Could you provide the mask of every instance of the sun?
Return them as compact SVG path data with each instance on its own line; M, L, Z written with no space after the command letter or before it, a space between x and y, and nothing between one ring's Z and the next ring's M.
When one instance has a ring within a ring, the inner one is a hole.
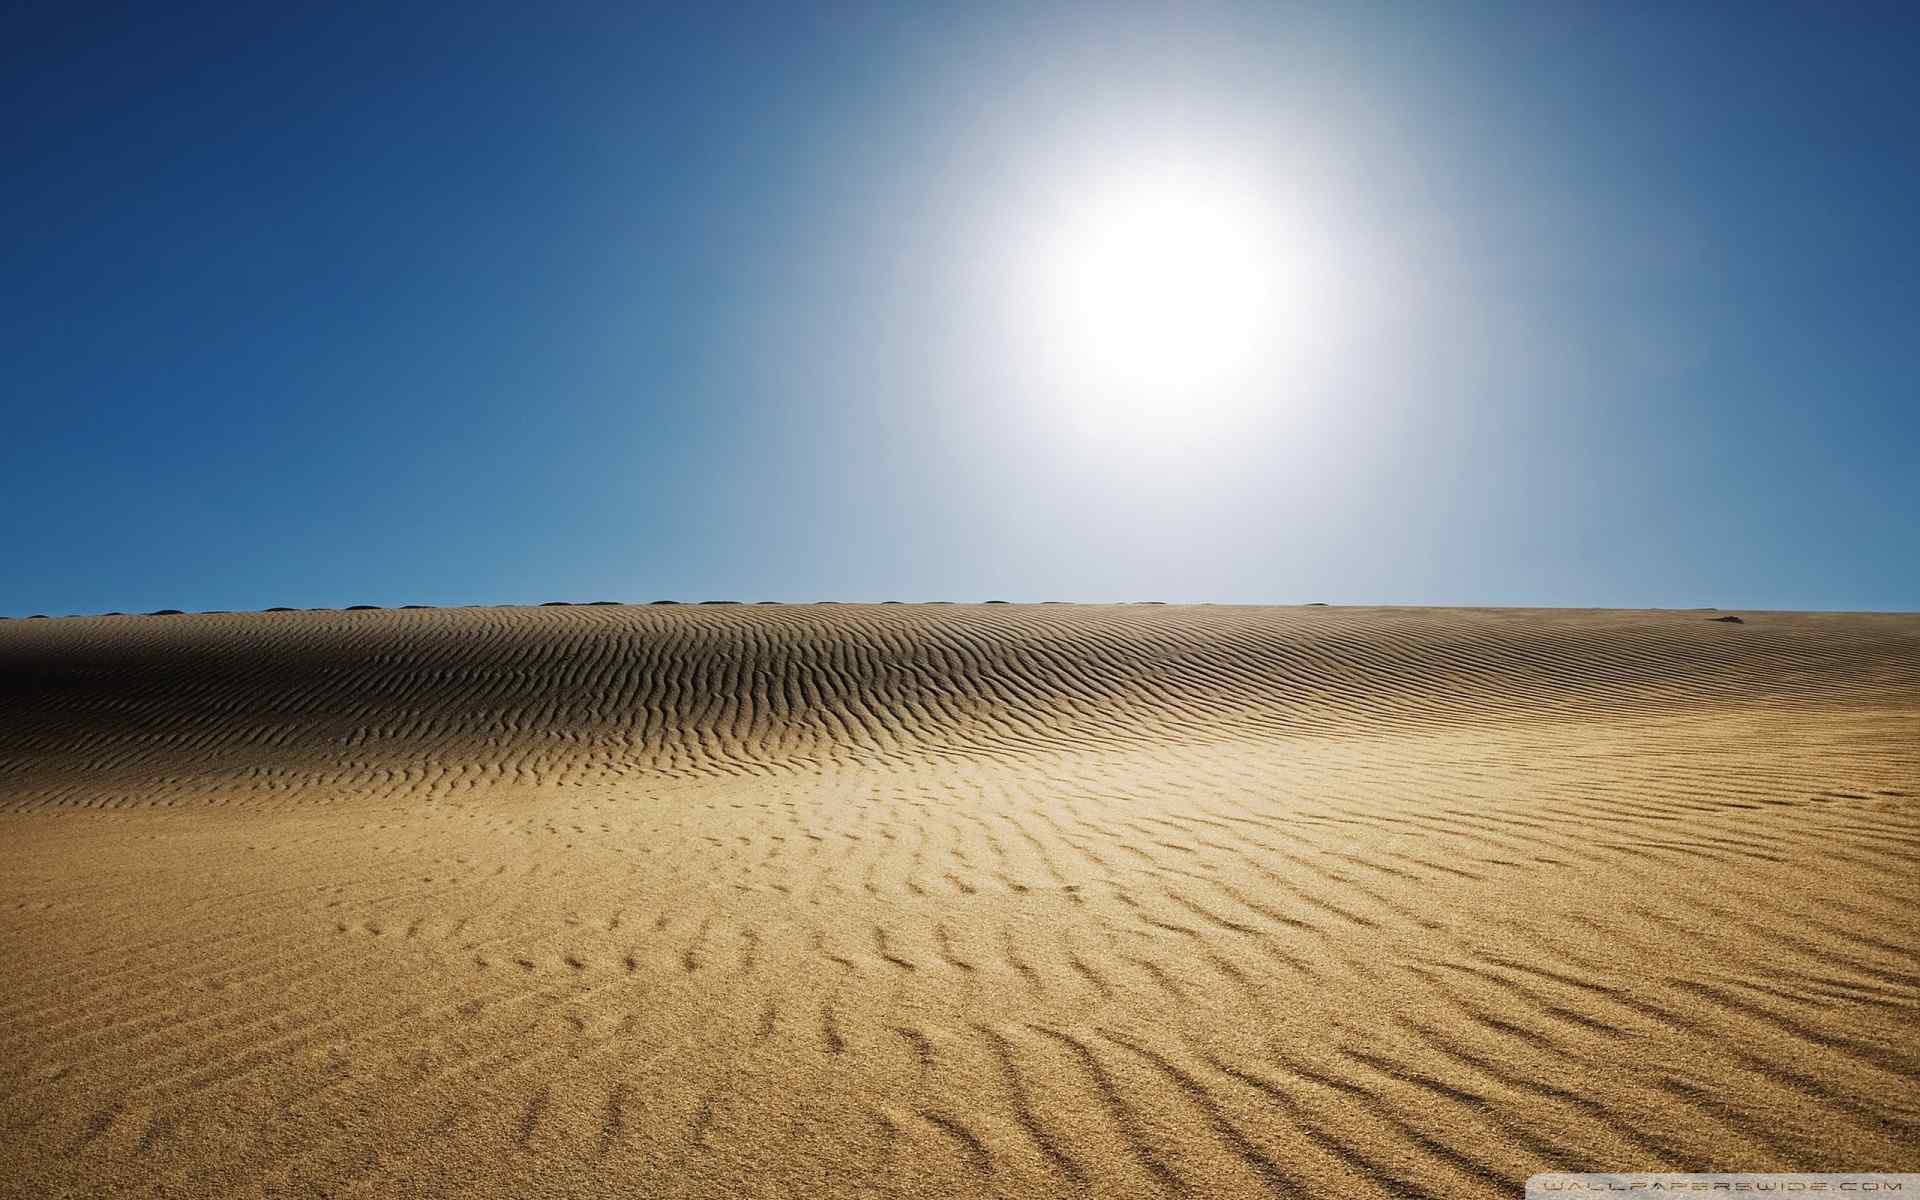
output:
M1182 407L1217 403L1247 383L1279 331L1275 326L1272 249L1257 191L1224 172L1184 167L1165 167L1102 180L1077 206L1054 240L1042 266L1049 338L1060 369L1105 404L1177 415Z

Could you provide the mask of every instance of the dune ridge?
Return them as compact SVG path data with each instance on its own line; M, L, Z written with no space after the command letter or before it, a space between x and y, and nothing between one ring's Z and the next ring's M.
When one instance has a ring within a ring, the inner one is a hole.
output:
M122 616L0 623L0 858L8 980L0 990L0 1194L361 1195L1512 1195L1545 1169L1911 1169L1920 1134L1920 941L1912 910L1920 829L1920 616L1562 611L1001 605L577 606Z
M1438 610L837 605L830 610L809 607L411 610L72 619L16 628L0 647L8 692L7 802L101 802L117 772L127 772L126 803L179 801L151 784L154 770L232 796L264 762L312 786L379 792L382 771L420 774L478 764L536 785L610 777L626 770L696 776L945 753L983 754L1262 735L1377 734L1534 719L1622 719L1692 707L1898 700L1909 692L1919 655L1911 618L1783 616L1734 632L1679 614L1598 614L1556 620L1520 610Z

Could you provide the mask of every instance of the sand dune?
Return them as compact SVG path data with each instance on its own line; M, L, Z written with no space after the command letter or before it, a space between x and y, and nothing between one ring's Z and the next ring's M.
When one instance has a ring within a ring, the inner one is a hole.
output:
M1516 1196L1526 1175L1546 1169L1916 1169L1920 1074L1920 616L1677 613L1135 606L593 606L109 617L0 622L0 1195L653 1196Z

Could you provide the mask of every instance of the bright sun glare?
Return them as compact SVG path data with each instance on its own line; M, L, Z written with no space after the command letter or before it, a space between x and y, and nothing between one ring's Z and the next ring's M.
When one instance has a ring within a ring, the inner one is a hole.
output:
M1231 178L1189 170L1164 170L1107 182L1092 193L1046 257L1044 289L1051 294L1048 317L1062 369L1092 393L1101 407L1180 420L1194 408L1220 405L1247 386L1276 332L1271 257L1256 193Z

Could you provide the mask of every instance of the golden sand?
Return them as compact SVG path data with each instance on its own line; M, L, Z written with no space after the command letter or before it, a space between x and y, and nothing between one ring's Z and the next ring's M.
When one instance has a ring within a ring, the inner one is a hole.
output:
M1920 617L1910 616L1498 611L1308 608L851 605L498 609L85 618L0 625L0 1194L227 1196L1142 1196L1513 1197L1544 1169L1920 1169L1920 871Z

